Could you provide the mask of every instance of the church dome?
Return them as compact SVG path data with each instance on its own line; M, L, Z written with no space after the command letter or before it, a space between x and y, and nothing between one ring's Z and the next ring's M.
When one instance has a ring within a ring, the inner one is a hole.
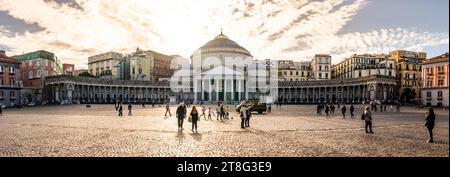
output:
M231 40L225 35L222 32L212 40L208 42L197 50L200 50L202 54L211 53L226 52L230 52L237 53L245 55L252 57L252 56L249 51L235 42L236 41Z

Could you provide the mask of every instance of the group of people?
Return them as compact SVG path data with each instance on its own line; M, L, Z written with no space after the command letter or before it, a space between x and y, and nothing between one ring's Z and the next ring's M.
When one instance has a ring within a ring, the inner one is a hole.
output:
M220 103L216 109L216 114L214 114L214 112L210 106L207 111L205 104L201 106L201 110L202 114L199 113L196 106L192 106L192 108L189 114L188 115L187 109L187 105L183 103L181 103L177 108L176 113L178 128L180 130L184 130L183 126L184 120L187 116L188 120L188 121L192 123L192 132L194 133L198 133L197 126L198 128L198 122L202 116L206 119L212 120L212 114L214 117L215 115L217 120L221 120L222 121L226 119L232 119L234 118L230 116L230 113L229 106L226 106ZM170 107L168 103L166 106L166 113L169 112L170 114ZM249 125L248 122L246 125L250 126ZM208 111L207 113L205 112Z
M217 120L221 120L230 119L230 111L229 107L222 104L219 104L216 109L215 113L211 107L206 108L206 105L201 105L201 115L196 106L192 106L190 113L188 114L187 110L188 104L181 103L177 108L176 113L177 120L178 124L178 129L183 131L183 123L185 118L188 117L188 121L192 123L192 133L198 133L198 122L202 116L206 119L212 120L212 116L215 116ZM378 112L377 104L370 104L364 108L360 119L364 121L365 133L374 133L372 126L373 116L372 111ZM433 137L433 133L432 131L435 125L435 116L433 108L429 108L429 110L426 114L425 125L428 131L429 138L426 142L432 143L434 142ZM252 116L251 107L242 107L240 111L241 124L241 128L244 129L247 127L250 127L250 119ZM328 116L335 113L336 107L332 104L317 104L317 114L321 116L324 111L327 117ZM118 100L115 105L115 108L119 115L119 116L123 116L123 100ZM338 104L337 106L341 111L343 118L345 118L347 109L346 105L342 105ZM166 103L166 110L165 115L167 118L167 112L171 117L170 107L170 103ZM352 103L349 108L350 112L350 115L353 119L355 109ZM132 104L128 102L128 116L132 116ZM380 105L380 112L385 111L386 113L386 105ZM396 110L398 112L400 111L400 107L401 106L397 105ZM390 111L393 112L393 105L390 105ZM0 106L0 115L2 115L2 109ZM282 106L277 103L277 108ZM269 110L272 108L268 108Z
M378 109L379 111L380 112L387 112L387 105L385 104L381 104L378 106L376 103L371 103L370 105L370 109L373 111L378 112ZM396 108L396 112L400 112L400 104L397 104L395 110ZM394 112L394 106L392 104L388 107L390 107L390 112ZM379 107L379 109L377 108Z
M334 114L335 112L336 107L332 104L318 104L316 108L317 109L317 113L318 115L322 115L322 112L326 112L325 113L327 117L331 114ZM341 107L339 103L338 105L338 109L340 108L343 118L345 118L347 110L347 108L344 104L341 109L340 106ZM355 109L353 105L354 104L351 104L350 109L350 115L352 119L354 117L354 113Z
M241 124L241 128L244 129L247 127L250 127L250 119L252 115L251 108L253 107L242 107L240 111Z
M121 117L123 116L123 101L121 100L117 100L115 104L115 109L117 113L118 111L118 116ZM128 104L128 116L132 116L132 107L133 107L130 101Z

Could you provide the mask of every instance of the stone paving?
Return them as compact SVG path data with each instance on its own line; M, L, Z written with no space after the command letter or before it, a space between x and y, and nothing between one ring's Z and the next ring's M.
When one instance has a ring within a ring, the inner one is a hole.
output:
M185 120L184 131L177 131L176 117L164 117L164 106L153 108L149 107L143 108L139 105L134 105L133 116L127 116L125 110L122 118L118 117L112 105L92 105L92 108L87 108L83 105L70 105L68 106L47 106L18 109L6 109L0 119L0 156L26 157L55 156L83 157L90 156L137 156L190 157L217 156L221 157L248 156L289 156L310 157L314 156L339 157L352 157L367 156L371 157L388 156L412 157L421 156L432 156L449 157L449 115L447 110L436 110L437 116L435 131L435 143L431 144L426 143L427 137L426 129L423 125L425 109L418 109L411 107L402 107L401 113L381 112L374 113L374 134L365 134L363 124L359 117L361 113L361 105L357 106L356 117L344 119L337 113L328 117L315 115L315 105L286 105L279 109L274 106L272 112L260 115L254 113L250 128L241 129L237 113L232 113L233 119L222 122L215 119L209 120L202 119L198 122L199 134L191 133L190 124ZM177 106L173 105L171 110L173 115Z

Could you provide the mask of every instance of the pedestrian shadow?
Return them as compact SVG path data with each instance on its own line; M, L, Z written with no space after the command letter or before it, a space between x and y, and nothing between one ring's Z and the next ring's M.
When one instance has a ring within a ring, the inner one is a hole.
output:
M200 133L190 133L190 134L193 138L195 140L200 142L202 139L202 134Z
M178 142L181 143L186 137L185 133L181 130L179 129L175 137Z

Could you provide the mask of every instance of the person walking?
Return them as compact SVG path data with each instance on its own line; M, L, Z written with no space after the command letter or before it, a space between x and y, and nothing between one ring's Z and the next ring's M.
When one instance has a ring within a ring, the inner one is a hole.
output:
M199 114L195 106L193 106L190 114L191 118L192 128L192 132L195 133L198 133L197 128L197 123L199 119ZM194 128L195 128L195 132L194 132Z
M185 118L186 114L186 107L182 104L180 104L177 109L176 112L177 121L178 125L178 129L183 129L183 122Z
M152 104L152 108L155 108L155 101L153 99L151 103Z
M330 106L331 112L329 113L334 114L335 112L335 107L332 103Z
M213 111L212 110L210 106L208 109L208 118L210 121L211 119L212 121L211 114L215 116Z
M246 113L246 109L248 108L242 107L240 111L241 124L241 128L244 129L245 129L245 125Z
M316 107L317 114L320 115L320 105L319 103Z
M246 127L250 127L249 123L250 121L250 119L252 115L251 111L251 107L249 107L246 111L245 126Z
M268 113L271 113L271 109L272 105L271 107L272 104L268 104L268 109L267 107Z
M225 110L224 106L225 105L221 104L220 109L220 120L223 121L224 120Z
M227 104L225 111L225 113L226 119L230 119L230 112L229 107Z
M203 105L201 111L202 109L202 114L198 117L201 118L199 117L204 116L205 120L206 119L206 115L205 111L206 113L206 109L205 105Z
M327 105L326 104L325 109L326 117L330 116L329 115L329 106Z
M354 118L354 107L352 103L350 107L351 118Z
M117 99L115 103L115 108L116 112L118 112L119 102Z
M130 101L128 105L128 112L129 110L128 115L128 116L132 116L132 105Z
M426 141L429 143L433 143L434 142L433 138L433 134L432 131L434 127L435 123L435 120L436 116L435 116L433 108L429 108L429 110L426 114L426 120L425 118L426 122L425 125L428 131L429 137L430 138Z
M400 112L400 104L397 104L396 108L396 112Z
M119 102L118 105L118 111L119 115L118 113L119 117L121 117L123 116L123 107L122 102Z
M369 106L366 106L364 111L361 117L361 119L365 121L365 129L366 133L373 133L372 128L372 120L373 118L371 113L370 108ZM371 131L368 131L368 127L369 129Z
M170 104L171 103L167 102L166 107L165 117L167 117L167 113L169 113L170 118L172 116L170 110Z
M341 109L342 114L344 119L345 119L346 107L344 104L343 107Z
M220 114L220 107L219 105L216 109L216 116L217 120L219 120Z
M393 112L393 105L391 103L390 108L390 112Z

